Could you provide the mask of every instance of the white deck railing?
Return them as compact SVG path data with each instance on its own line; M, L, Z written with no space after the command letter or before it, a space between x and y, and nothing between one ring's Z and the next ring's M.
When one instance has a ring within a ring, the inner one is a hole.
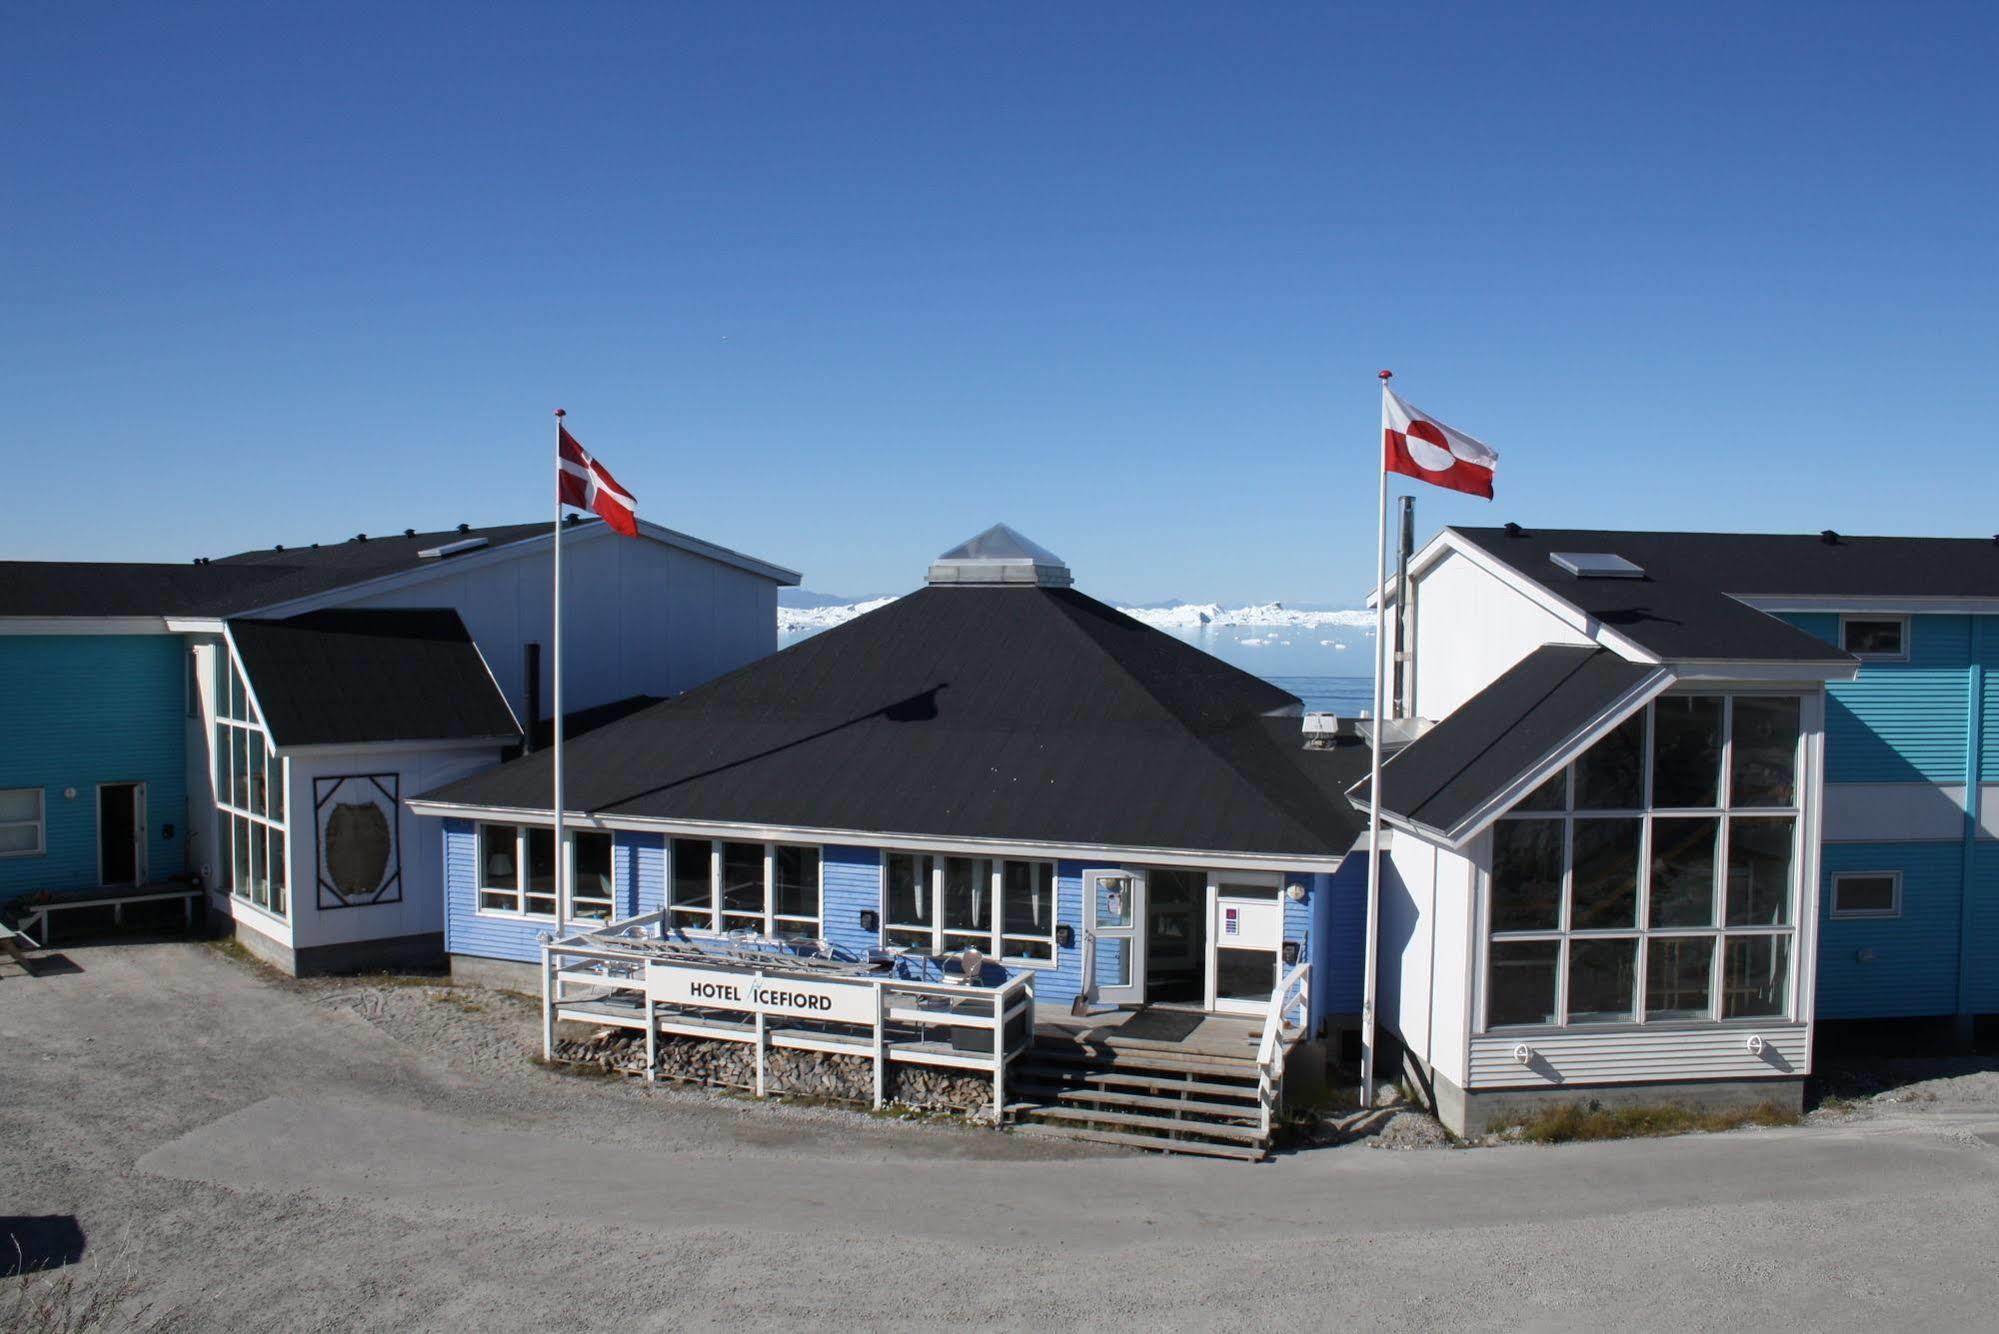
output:
M1285 974L1273 991L1258 1049L1259 1102L1261 1126L1266 1139L1270 1136L1282 1109L1282 1095L1286 1061L1290 1051L1309 1023L1311 964L1302 961ZM1292 1011L1297 1011L1297 1023L1292 1022Z
M556 1022L570 1020L639 1029L646 1035L646 1080L657 1079L659 1035L666 1034L754 1044L756 1096L767 1096L766 1052L779 1047L861 1057L873 1062L873 1107L884 1107L889 1063L917 1064L987 1074L993 1082L993 1120L1004 1119L1007 1066L1032 1044L1034 1007L1032 973L1023 973L998 986L905 979L865 962L834 957L831 949L801 953L799 943L685 932L669 927L662 911L551 939L542 945L544 1058L554 1060ZM985 1034L968 1044L963 1030Z

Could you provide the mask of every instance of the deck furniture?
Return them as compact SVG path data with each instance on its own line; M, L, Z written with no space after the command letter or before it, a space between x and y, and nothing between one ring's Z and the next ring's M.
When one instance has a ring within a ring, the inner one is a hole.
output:
M123 925L125 906L133 904L181 901L183 925L192 926L194 907L205 891L197 887L176 885L116 888L54 898L27 905L22 921L22 929L34 928L45 946L52 940L52 915L66 911L108 907L112 909L114 925Z

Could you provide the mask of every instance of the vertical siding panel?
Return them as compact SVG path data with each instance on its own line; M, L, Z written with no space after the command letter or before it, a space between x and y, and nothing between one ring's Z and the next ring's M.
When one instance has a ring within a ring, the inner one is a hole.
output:
M615 831L619 851L619 867L629 882L621 887L619 899L623 912L634 916L656 911L664 906L666 839L662 834L627 831Z
M860 924L861 913L883 911L882 857L878 848L828 845L822 848L822 896L823 932L828 941L858 954L881 945L879 931L867 931Z

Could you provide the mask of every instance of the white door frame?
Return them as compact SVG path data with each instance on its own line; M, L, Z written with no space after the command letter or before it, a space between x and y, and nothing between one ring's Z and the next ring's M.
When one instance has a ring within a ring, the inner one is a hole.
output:
M1283 936L1283 874L1275 872L1232 871L1210 871L1206 892L1208 925L1205 967L1205 1004L1210 1012L1262 1016L1268 1010L1268 1000L1251 1001L1218 997L1219 950L1223 947L1222 909L1229 904L1270 904L1275 908L1277 924L1276 934L1269 947L1274 957L1270 987L1274 991L1281 977ZM1229 899L1220 894L1223 882L1240 885L1269 886L1277 891L1274 904L1268 899ZM1254 944L1238 946L1242 948L1263 948Z
M1091 984L1086 1000L1119 1005L1141 1004L1145 1001L1146 909L1146 886L1144 872L1129 868L1097 868L1083 872L1084 913ZM1098 916L1099 885L1104 879L1128 880L1128 899L1123 926L1104 926ZM1122 986L1110 984L1097 972L1096 951L1104 941L1122 941L1126 944L1127 982Z
M130 787L133 791L132 821L134 886L148 883L148 825L146 781L103 781L96 784L94 791L94 827L96 835L97 879L98 886L106 885L103 852L103 816L102 799L105 788Z

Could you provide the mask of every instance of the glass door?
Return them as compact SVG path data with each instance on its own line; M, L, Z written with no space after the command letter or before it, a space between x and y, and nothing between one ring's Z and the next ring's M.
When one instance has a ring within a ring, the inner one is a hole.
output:
M1217 1012L1262 1015L1279 980L1283 918L1280 877L1243 872L1212 877L1209 884L1208 1008Z
M1084 872L1084 894L1087 906L1087 942L1091 951L1087 1000L1113 1004L1139 1004L1145 1000L1145 950L1144 915L1145 882L1142 876L1123 870L1094 870Z

